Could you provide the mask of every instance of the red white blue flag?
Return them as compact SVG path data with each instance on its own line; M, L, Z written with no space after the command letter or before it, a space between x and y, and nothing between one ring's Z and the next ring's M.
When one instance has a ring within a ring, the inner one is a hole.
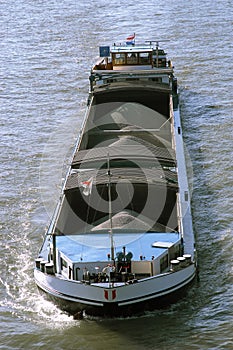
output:
M83 187L83 193L85 196L89 196L91 194L92 190L93 181L93 177L92 176L89 180L81 182L81 186Z
M134 45L135 43L135 33L131 35L126 38L126 44L129 45Z

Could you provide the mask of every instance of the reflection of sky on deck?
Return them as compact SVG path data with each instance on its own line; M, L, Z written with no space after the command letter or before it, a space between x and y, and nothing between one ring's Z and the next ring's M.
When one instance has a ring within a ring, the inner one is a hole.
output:
M106 261L107 257L110 252L110 235L102 234L84 234L86 235L57 236L57 248L71 260L75 262L86 261L92 262L93 261ZM115 253L122 251L124 245L126 248L126 253L132 252L133 256L133 260L139 260L141 255L150 261L152 256L156 257L163 253L165 248L155 248L151 245L156 242L167 242L174 243L178 241L179 237L179 233L142 233L138 234L114 234Z

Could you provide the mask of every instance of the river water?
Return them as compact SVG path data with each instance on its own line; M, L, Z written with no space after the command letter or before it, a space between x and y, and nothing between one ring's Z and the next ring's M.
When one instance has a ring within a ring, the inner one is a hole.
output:
M63 349L86 349L90 350L107 349L233 349L233 256L232 252L233 236L233 155L232 151L233 139L232 127L233 119L233 87L232 0L215 1L211 0L123 1L45 0L0 0L0 112L0 155L1 159L0 206L1 245L0 250L0 349ZM197 240L200 274L200 281L195 283L186 297L167 309L153 312L141 317L111 320L91 319L73 320L39 295L33 279L33 263L42 242L42 238L56 203L75 139L79 131L84 114L88 88L88 73L97 54L99 45L123 42L127 36L134 32L138 41L151 39L170 40L162 44L172 59L179 82L181 109L192 194L193 221Z

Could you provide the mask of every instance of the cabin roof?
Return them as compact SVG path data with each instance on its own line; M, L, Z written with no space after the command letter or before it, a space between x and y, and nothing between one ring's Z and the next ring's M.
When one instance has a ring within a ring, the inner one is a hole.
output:
M89 261L87 262L105 261L109 252L109 241L106 237L106 233L99 233L84 234L59 236L57 238L57 248L72 261L77 262L82 262ZM141 232L143 233L134 233L133 236L129 233L114 233L114 240L117 251L122 251L122 246L127 245L127 250L133 252L133 260L139 260L142 254L147 259L151 259L152 256L156 257L164 253L167 247L154 247L153 244L158 241L162 241L169 246L179 242L180 237L178 232L171 232L167 233L165 232L159 233L155 232L147 233Z
M113 46L111 49L111 53L125 53L129 52L131 53L135 53L142 52L140 53L148 52L152 52L155 50L151 47L139 46Z

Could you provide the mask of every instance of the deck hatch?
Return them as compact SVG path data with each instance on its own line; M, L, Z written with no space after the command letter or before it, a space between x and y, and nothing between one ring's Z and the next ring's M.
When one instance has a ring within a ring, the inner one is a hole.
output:
M174 150L165 148L159 147L154 146L146 149L140 145L121 145L123 146L105 147L97 147L93 149L83 150L78 151L75 155L72 164L73 167L79 164L90 161L101 159L107 159L108 155L111 159L123 157L127 159L144 158L148 158L157 159L165 162L169 162L175 166L175 157Z
M129 181L132 183L147 183L152 185L155 184L163 186L178 188L177 178L177 174L171 171L160 167L151 169L143 169L131 168L125 167L127 168L116 168L112 169L111 183L127 182ZM95 185L106 184L108 180L106 173L106 169L92 170L91 168L90 170L78 171L70 175L67 180L65 190L66 191L77 188L79 188L82 186L82 182L92 177L94 178L93 184Z

